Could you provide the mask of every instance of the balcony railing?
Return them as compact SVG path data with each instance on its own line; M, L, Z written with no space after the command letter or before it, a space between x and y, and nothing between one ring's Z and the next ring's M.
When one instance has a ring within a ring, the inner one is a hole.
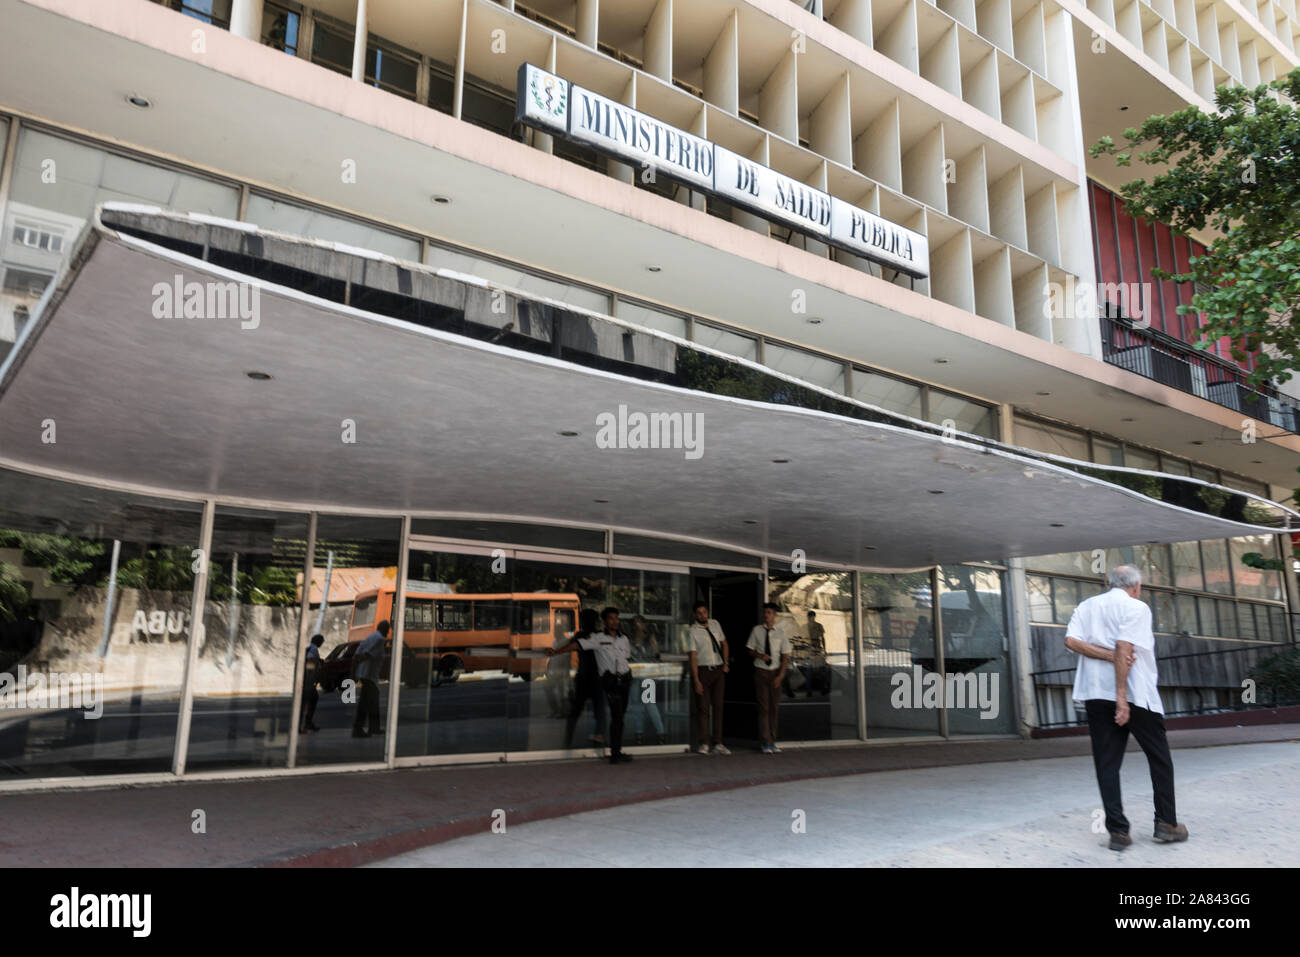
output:
M1104 361L1178 389L1193 394L1293 433L1300 433L1300 409L1268 387L1262 390L1249 386L1241 369L1214 356L1194 349L1182 342L1156 330L1135 328L1130 320L1104 317L1100 318Z

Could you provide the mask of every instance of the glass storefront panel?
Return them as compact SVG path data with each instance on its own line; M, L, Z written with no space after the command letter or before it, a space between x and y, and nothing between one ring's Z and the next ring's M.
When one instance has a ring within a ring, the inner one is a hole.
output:
M623 630L630 637L632 653L630 662L633 680L625 722L624 746L663 744L685 745L689 742L692 699L687 644L691 598L689 573L615 567L610 570L610 597L612 605L619 608Z
M201 505L148 498L0 471L0 779L115 773L166 772L172 768L181 687L191 629L192 593L202 518Z
M1050 579L1031 575L1026 576L1027 588L1029 621L1035 623L1053 623L1052 584Z
M750 360L757 360L758 344L756 339L736 334L718 327L697 321L694 325L694 341L698 344Z
M322 515L318 518L315 550L309 584L309 634L322 636L318 700L314 720L321 730L299 735L297 758L298 765L384 761L386 755L386 730L389 716L392 631L383 645L383 657L362 662L357 659L357 647L385 621L392 623L400 547L401 520L389 518ZM413 680L409 667L402 668L401 680Z
M569 283L521 270L485 257L478 257L439 246L430 246L427 265L457 271L508 287L605 314L610 312L611 298L606 294L575 283ZM626 317L634 321L639 321L632 317Z
M601 554L605 552L605 530L480 520L430 519L412 518L412 534L479 542L490 541L504 546L524 546Z
M863 638L863 665L865 676L866 731L868 738L938 735L941 698L927 697L925 676L935 674L936 658L930 575L926 572L896 575L865 572L861 574Z
M187 771L225 768L286 766L301 618L301 584L308 533L308 515L219 507L214 516L212 544L209 554L203 637L199 645L193 677L193 705L186 764Z
M804 571L795 574L789 565L770 561L766 600L778 604L777 621L792 638L793 655L782 684L777 740L858 739L856 663L853 618L852 573Z
M1004 573L1000 570L962 565L939 568L940 601L949 735L1009 733L1015 730L1013 686L1003 591Z
M1024 559L1025 568L1036 571L1085 576L1098 574L1093 570L1094 560L1092 552L1081 551L1051 555L1037 556Z

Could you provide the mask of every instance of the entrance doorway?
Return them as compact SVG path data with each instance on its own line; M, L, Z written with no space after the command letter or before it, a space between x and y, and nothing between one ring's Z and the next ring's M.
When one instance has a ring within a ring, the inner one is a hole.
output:
M752 662L745 649L751 629L761 620L762 577L755 573L722 572L706 569L692 569L696 600L708 603L711 615L721 626L728 643L730 655L730 668L726 678L724 700L724 739L741 747L757 747L757 715Z

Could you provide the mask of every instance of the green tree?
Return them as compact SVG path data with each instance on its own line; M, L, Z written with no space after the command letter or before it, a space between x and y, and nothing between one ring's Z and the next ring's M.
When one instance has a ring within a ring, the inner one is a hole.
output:
M1299 67L1283 79L1251 89L1239 86L1217 88L1214 113L1191 107L1169 115L1150 116L1140 127L1124 130L1124 148L1105 136L1089 149L1092 156L1111 155L1120 167L1131 167L1135 160L1158 171L1148 179L1134 179L1119 190L1131 214L1167 224L1181 236L1208 230L1215 235L1204 256L1189 258L1189 272L1173 274L1153 268L1155 277L1194 286L1190 305L1179 305L1178 313L1205 315L1195 348L1205 350L1227 337L1233 358L1243 363L1254 352L1256 366L1245 378L1254 385L1288 381L1300 361L1300 329L1295 311L1300 300L1300 110L1300 71ZM1242 557L1245 565L1289 572L1284 561L1252 553ZM1291 501L1300 501L1299 488Z

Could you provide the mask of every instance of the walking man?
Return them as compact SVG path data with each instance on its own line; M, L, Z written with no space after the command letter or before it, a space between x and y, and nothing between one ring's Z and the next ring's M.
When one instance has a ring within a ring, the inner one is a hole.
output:
M763 753L778 753L782 750L776 744L781 686L788 667L792 649L792 642L784 630L775 624L779 608L775 603L769 602L763 605L763 623L753 627L746 648L753 659L756 697L758 709L758 729Z
M1131 730L1147 758L1154 795L1154 841L1163 844L1188 840L1188 829L1177 822L1173 765L1166 737L1162 706L1157 687L1157 672L1150 606L1139 600L1142 576L1134 566L1119 565L1108 573L1109 592L1085 600L1075 609L1066 631L1065 647L1079 655L1073 693L1074 700L1083 703L1087 713L1094 762L1112 850L1122 851L1132 843L1121 800L1120 769Z
M620 632L619 613L618 608L608 607L601 612L603 632L585 635L580 631L574 638L557 648L549 650L548 654L564 653L575 643L580 649L592 651L609 711L610 764L632 761L632 756L623 753L621 748L624 719L631 687L630 654L630 640Z
M360 642L354 654L354 676L358 685L358 704L352 733L352 737L368 737L384 733L380 725L378 684L386 651L386 640L390 630L390 621L384 620L378 623L376 629Z
M722 742L725 675L729 672L728 659L729 653L726 637L719 623L710 617L708 607L704 602L698 602L693 609L695 620L688 631L690 664L697 718L697 743L694 749L695 753L705 754L706 744L711 745L709 753L721 755L731 754ZM708 735L710 711L712 715L712 736Z
M300 733L320 730L313 720L319 697L317 689L321 664L320 648L324 640L323 634L316 634L312 638L306 650L303 681L303 693L299 726Z

